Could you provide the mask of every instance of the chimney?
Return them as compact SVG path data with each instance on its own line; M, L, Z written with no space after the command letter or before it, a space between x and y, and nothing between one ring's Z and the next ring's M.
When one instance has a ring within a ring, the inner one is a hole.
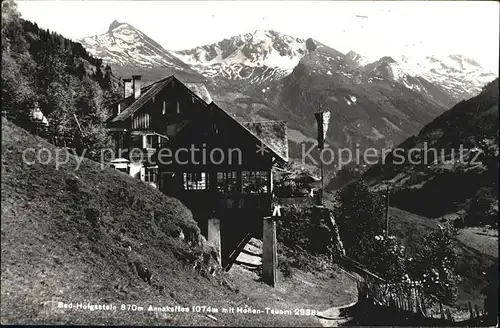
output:
M126 98L132 95L133 91L132 84L132 79L123 79L124 89L124 95L123 93L124 98Z
M134 99L138 99L140 97L141 93L141 75L133 75L132 77L133 85L133 89Z

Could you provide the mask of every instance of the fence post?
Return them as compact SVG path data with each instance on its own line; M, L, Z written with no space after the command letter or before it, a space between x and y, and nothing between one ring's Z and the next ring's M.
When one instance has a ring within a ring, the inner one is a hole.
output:
M427 309L426 307L425 298L423 294L421 294L420 299L421 297L421 302L424 315L427 317L428 315Z
M470 314L470 317L471 319L475 317L474 316L472 305L470 301L468 301L468 305Z

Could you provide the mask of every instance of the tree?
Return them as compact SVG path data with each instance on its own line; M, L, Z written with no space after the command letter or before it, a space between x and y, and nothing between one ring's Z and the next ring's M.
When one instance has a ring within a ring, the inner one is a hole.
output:
M2 52L2 68L1 72L2 92L2 109L8 112L10 117L17 123L25 122L29 121L31 106L36 98L36 94L33 89L31 82L22 72L22 68L18 64L14 58L7 52ZM25 58L25 62L29 62L29 58Z
M475 199L471 201L464 220L465 225L470 226L481 226L487 224L497 224L497 217L491 210L491 205L495 198L490 192L488 188L482 188L477 191Z
M86 72L85 67L83 62L80 62L80 63L77 68L76 71L77 76L81 79L86 75Z
M105 90L109 90L112 86L111 75L112 77L111 67L108 65L106 65L105 68L105 73L103 81L102 86Z
M2 17L1 24L1 32L2 50L10 49L17 53L21 53L25 52L27 48L27 44L23 36L23 32L21 22L21 16L17 9L17 4L12 0L10 0L1 2Z
M117 93L112 82L113 76L110 66L105 67L105 77L102 76L102 60L89 55L79 43L75 43L54 32L41 29L35 24L22 19L15 2L10 0L2 2L1 38L2 44L2 70L1 74L2 90L1 96L2 110L7 112L7 117L23 128L30 130L33 122L32 112L35 107L39 107L49 124L49 132L48 139L53 140L53 136L62 136L69 141L79 139L80 147L88 148L87 155L96 158L101 148L107 146L108 140L103 123L108 116L107 105L117 99ZM96 66L96 76L88 77L86 73L86 65L92 69L91 63ZM81 133L75 119L75 114L84 132Z
M455 239L457 231L448 224L443 226L440 225L438 230L434 231L423 238L422 242L417 247L414 258L409 262L409 270L410 274L414 280L421 281L425 292L435 295L440 302L447 304L455 304L457 295L457 288L459 281L459 277L456 273L457 255L455 247Z
M384 202L382 196L370 191L362 181L358 180L349 184L342 189L338 195L337 201L338 205L334 210L335 217L344 246L348 255L364 263L368 262L368 258L375 246L376 241L375 236L383 234L384 221Z

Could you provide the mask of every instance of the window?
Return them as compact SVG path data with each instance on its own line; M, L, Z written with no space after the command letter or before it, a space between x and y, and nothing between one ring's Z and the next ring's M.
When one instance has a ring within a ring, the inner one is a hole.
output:
M180 104L181 103L177 102L177 114L180 114Z
M157 183L158 172L158 168L145 168L145 177L144 181L146 182Z
M217 191L223 194L230 194L236 192L237 186L237 179L236 172L218 172L217 175Z
M247 194L266 193L268 192L268 172L264 171L242 171L241 183L242 185L242 192Z
M120 149L124 148L124 135L123 133L119 133L118 136L117 141L118 145L118 149Z
M158 136L154 135L146 135L146 147L144 148L157 148L158 144Z
M129 139L128 146L131 148L129 149L136 148L143 148L143 141L144 143L143 137L142 135L132 134Z
M147 113L140 113L136 115L134 115L132 122L132 129L145 129L149 128L150 120L149 114Z
M208 189L208 174L204 172L185 172L183 175L184 189L187 190L204 190Z

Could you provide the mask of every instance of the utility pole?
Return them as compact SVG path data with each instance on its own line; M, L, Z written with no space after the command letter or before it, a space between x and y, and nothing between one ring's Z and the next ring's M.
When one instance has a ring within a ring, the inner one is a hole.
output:
M324 174L323 163L321 154L320 155L320 160L321 178L321 190L320 199L321 205L324 205ZM320 152L321 153L321 149Z
M389 188L389 184L387 184L386 187L386 194L385 201L386 199L385 209L386 223L386 227L385 231L386 239L389 235L388 236L389 228L389 197L390 193Z
M322 151L324 148L325 140L329 122L330 120L330 111L320 111L314 114L317 122L318 134L318 146L320 161L321 178L321 182L320 199L321 205L324 205L323 191L324 189L324 173Z
M85 135L83 131L79 121L75 113L73 113L74 118L77 124L80 131L81 136L84 137L85 137Z

